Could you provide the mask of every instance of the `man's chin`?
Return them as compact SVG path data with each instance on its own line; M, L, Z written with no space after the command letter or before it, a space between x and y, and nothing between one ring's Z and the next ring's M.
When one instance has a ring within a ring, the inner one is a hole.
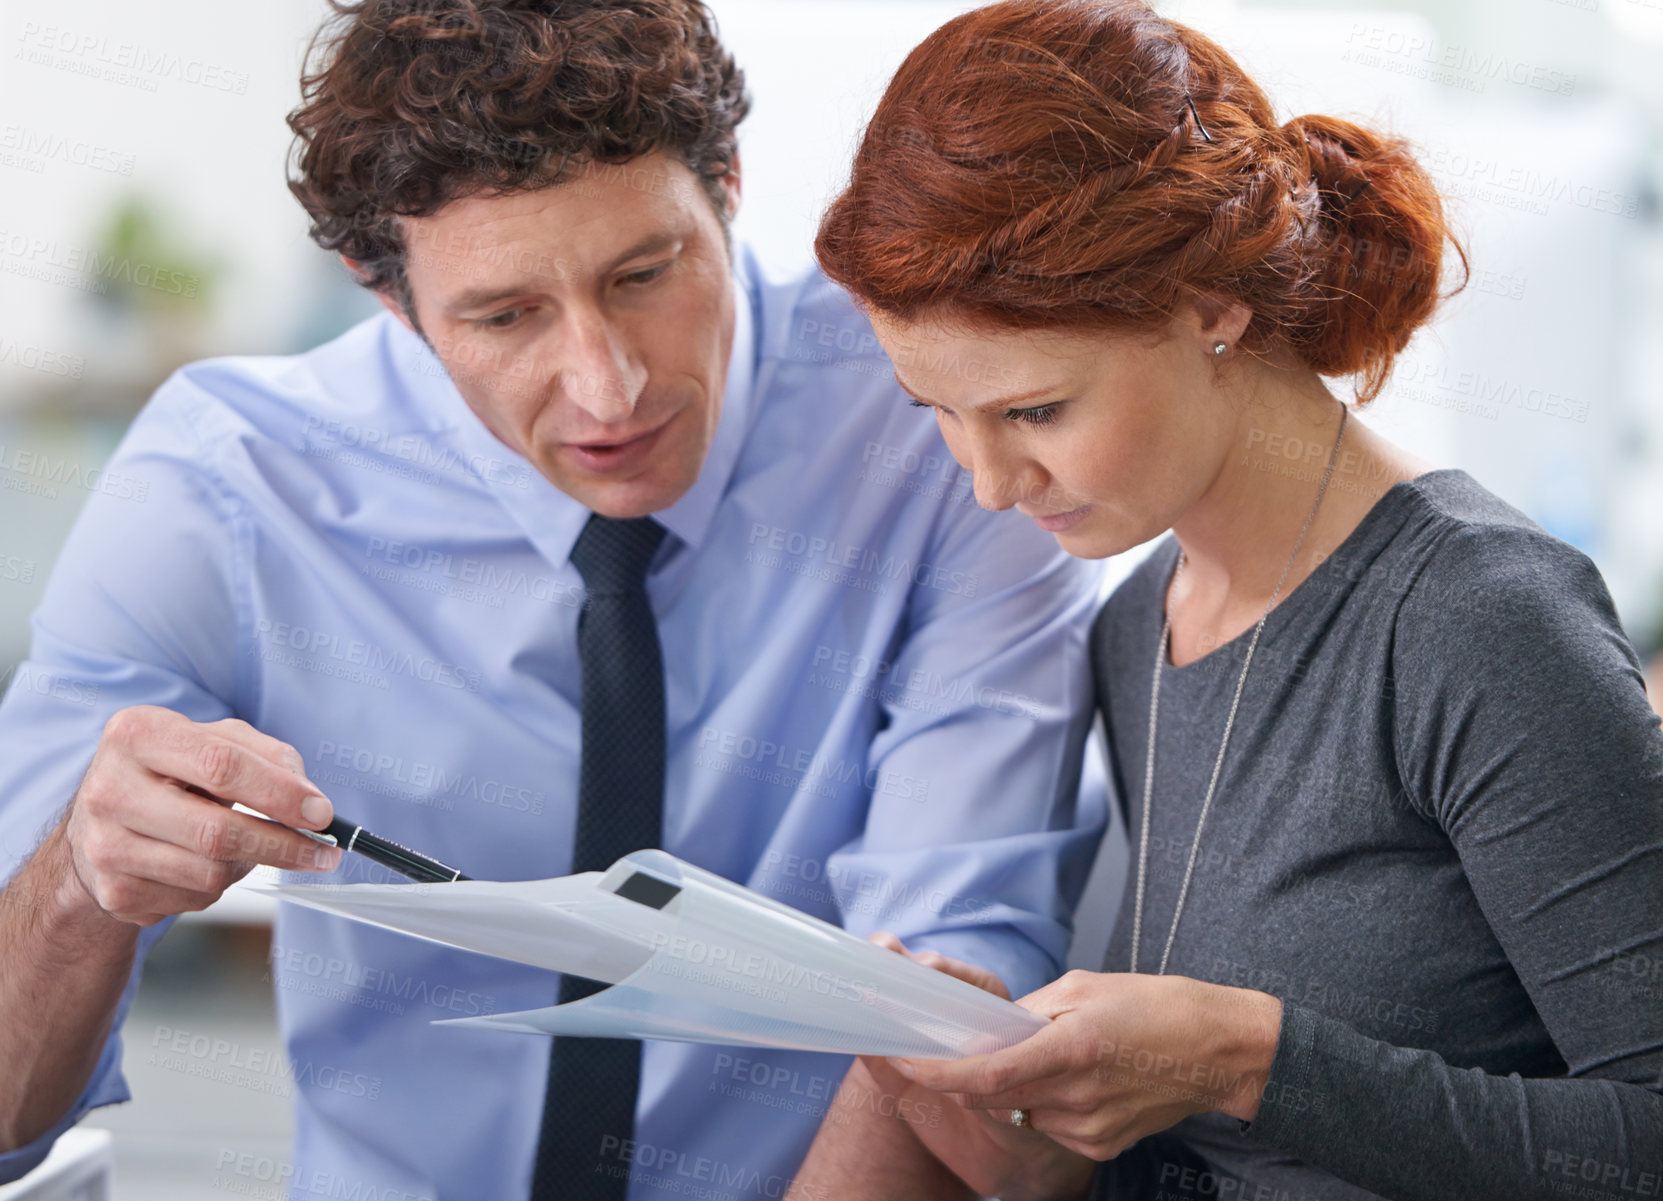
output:
M593 512L610 518L627 519L650 515L671 507L690 489L694 480L666 479L653 474L626 480L580 479L554 480L558 488Z

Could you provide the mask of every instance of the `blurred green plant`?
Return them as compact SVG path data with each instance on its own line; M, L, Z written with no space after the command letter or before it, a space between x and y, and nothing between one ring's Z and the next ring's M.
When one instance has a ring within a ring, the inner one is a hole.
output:
M212 295L225 267L222 258L194 251L181 244L175 233L184 223L163 219L155 204L138 192L121 195L106 217L93 241L92 271L105 285L96 294L104 305L126 310L141 320L200 316L211 308Z

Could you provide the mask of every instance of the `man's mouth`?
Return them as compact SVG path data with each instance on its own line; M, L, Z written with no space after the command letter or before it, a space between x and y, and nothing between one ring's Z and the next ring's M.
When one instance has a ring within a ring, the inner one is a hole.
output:
M562 451L585 471L592 474L613 474L637 469L654 451L663 432L671 422L667 421L656 427L621 438L581 443L572 442L564 444Z

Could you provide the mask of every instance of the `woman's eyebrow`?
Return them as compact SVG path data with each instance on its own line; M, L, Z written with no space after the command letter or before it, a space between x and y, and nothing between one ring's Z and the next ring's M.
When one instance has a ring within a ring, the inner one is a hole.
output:
M987 409L1013 407L1058 391L1053 387L1045 387L1021 394L992 399L970 407L981 409ZM933 402L918 394L902 380L897 372L895 376L896 383L912 398L926 405L933 405Z

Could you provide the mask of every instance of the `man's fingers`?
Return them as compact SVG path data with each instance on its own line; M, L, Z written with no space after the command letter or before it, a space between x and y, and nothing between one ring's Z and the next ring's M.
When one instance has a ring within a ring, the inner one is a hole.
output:
M323 846L280 824L244 814L159 781L145 781L132 790L132 798L126 812L126 828L136 834L182 849L188 855L221 864L263 864L294 871L331 870L340 862L340 849Z
M295 871L333 870L342 852L319 844L287 826L320 828L333 817L330 803L304 777L299 753L239 721L196 724L182 715L157 706L135 706L119 711L106 724L100 744L74 798L67 826L75 870L86 891L108 913L137 925L150 925L170 914L206 908L257 862ZM277 819L269 821L230 808L238 803Z
M138 707L117 713L106 727L106 736L124 745L130 757L155 774L198 789L225 803L240 803L287 825L320 830L333 818L332 804L303 775L266 757L277 752L265 744L251 750L252 730L223 728L221 723L198 724L164 710Z
M120 836L94 840L88 849L92 855L91 871L84 876L85 887L99 906L115 917L144 927L171 914L205 908L216 900L231 881L247 870L240 865L213 864L178 848L124 831Z
M135 835L125 840L111 865L115 871L152 885L182 892L214 898L249 873L251 862L210 860L180 846L150 838Z
M166 917L185 912L203 910L216 901L219 894L200 893L145 881L133 881L128 877L126 885L112 881L109 886L94 890L95 899L106 912L119 920L142 926L152 925Z
M228 718L203 724L203 728L215 731L241 744L276 765L301 776L306 777L306 766L304 757L294 746L259 730L245 721L235 718Z

